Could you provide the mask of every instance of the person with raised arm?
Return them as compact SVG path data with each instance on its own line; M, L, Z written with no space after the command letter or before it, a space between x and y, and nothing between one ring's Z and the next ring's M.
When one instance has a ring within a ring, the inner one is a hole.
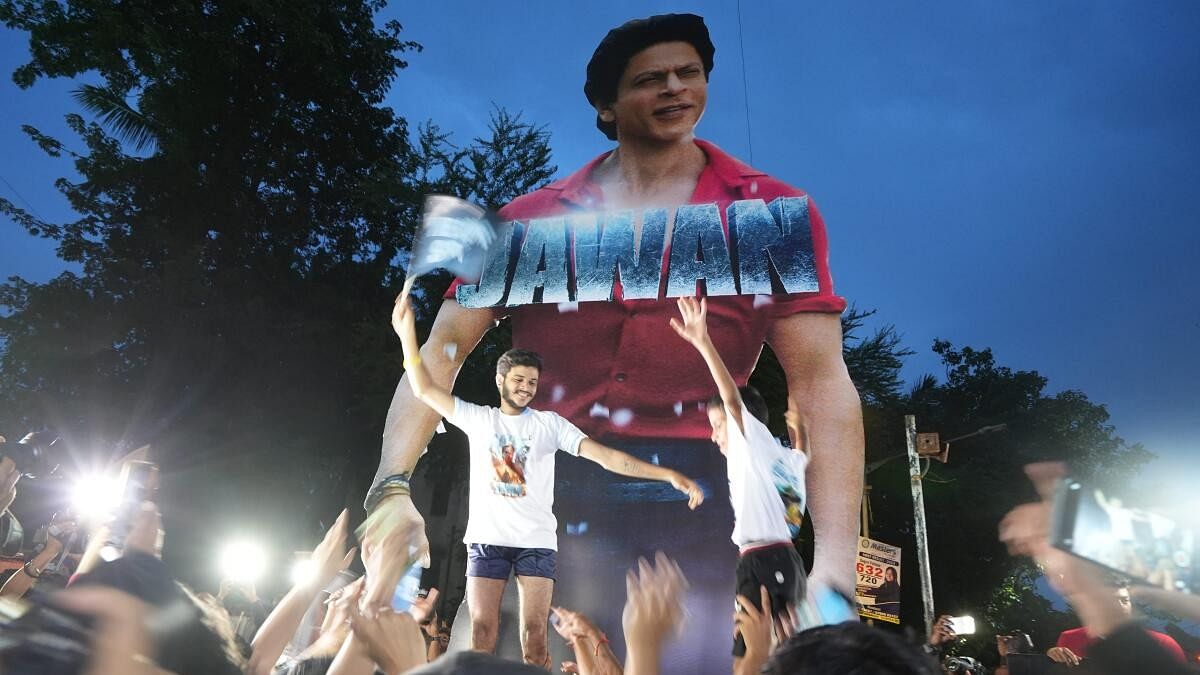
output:
M695 509L704 499L703 491L694 481L675 470L645 462L590 439L572 423L557 414L529 408L538 390L543 364L535 352L511 349L498 359L495 381L500 397L500 407L482 406L461 400L434 382L422 364L416 336L414 314L408 295L400 295L393 310L393 326L401 340L408 380L415 396L468 435L470 447L469 515L464 542L468 548L466 597L471 618L471 648L491 653L496 647L501 599L510 575L515 573L520 596L522 652L525 662L549 668L547 628L556 571L557 521L553 513L555 456L558 450L591 460L610 472L632 477L666 482L688 497L688 508Z

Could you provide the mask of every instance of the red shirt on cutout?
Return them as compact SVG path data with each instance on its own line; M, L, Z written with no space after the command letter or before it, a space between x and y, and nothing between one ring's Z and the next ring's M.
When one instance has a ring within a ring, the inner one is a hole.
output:
M553 303L494 308L495 317L512 316L513 346L536 351L545 360L535 407L560 414L592 437L611 433L630 438L709 438L710 428L701 405L717 391L701 356L675 334L668 321L678 315L674 297L654 299L584 302L564 309ZM819 291L775 296L768 302L756 301L755 296L722 296L709 298L709 334L735 380L745 385L757 361L772 321L799 312L842 313L847 301L834 294L828 262L828 247L824 222L810 198L809 211ZM717 203L727 234L726 209L732 201L798 196L806 194L736 160L708 142L695 141L708 157L689 204ZM605 152L568 177L514 200L499 212L502 219L523 221L575 212L604 211L604 196L592 179L593 170L607 156ZM445 294L453 298L457 280Z

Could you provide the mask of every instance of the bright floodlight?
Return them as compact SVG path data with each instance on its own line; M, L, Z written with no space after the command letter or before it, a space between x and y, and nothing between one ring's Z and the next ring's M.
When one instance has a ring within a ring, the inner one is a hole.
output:
M235 541L226 545L222 550L219 559L219 568L223 578L232 582L248 584L256 582L266 570L267 564L267 554L262 547L252 542L244 541Z
M291 583L296 586L310 582L316 577L316 565L310 558L301 558L294 562L291 572Z
M101 474L93 474L81 477L74 484L71 497L71 502L74 512L81 518L91 520L101 520L111 515L120 504L122 488L122 484L119 478L113 476Z

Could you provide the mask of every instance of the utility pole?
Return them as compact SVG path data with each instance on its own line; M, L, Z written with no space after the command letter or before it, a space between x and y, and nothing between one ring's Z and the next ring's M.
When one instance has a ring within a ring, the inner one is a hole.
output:
M922 473L917 448L917 436L915 415L905 415L906 442L915 520L915 530L918 560L922 591L924 621L927 635L931 635L935 612L934 605L927 537L927 530L923 497Z

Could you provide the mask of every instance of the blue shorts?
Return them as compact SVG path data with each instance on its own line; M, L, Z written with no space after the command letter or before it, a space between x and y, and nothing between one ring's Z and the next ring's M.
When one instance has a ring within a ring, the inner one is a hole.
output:
M552 580L556 578L556 551L543 548L522 548L481 544L467 544L468 561L466 573L468 577L478 577L507 580L514 569L517 576L540 577L547 578Z

